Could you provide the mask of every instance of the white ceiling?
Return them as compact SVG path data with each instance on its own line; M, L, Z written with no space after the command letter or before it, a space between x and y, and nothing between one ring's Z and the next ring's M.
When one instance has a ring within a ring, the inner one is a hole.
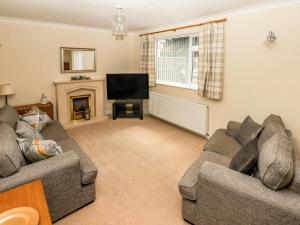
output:
M68 24L77 25L89 26L101 28L111 28L112 21L112 17L115 12L115 7L120 4L124 6L123 13L128 18L128 29L132 31L137 30L141 30L176 22L193 19L223 11L235 9L265 2L269 2L272 0L0 0L0 17L11 17Z

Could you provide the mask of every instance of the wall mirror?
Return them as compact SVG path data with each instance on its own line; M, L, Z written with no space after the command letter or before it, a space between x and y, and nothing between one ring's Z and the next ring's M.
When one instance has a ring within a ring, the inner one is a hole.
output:
M71 73L92 72L96 72L96 51L95 49L87 48L77 48L61 47L61 72L64 73Z

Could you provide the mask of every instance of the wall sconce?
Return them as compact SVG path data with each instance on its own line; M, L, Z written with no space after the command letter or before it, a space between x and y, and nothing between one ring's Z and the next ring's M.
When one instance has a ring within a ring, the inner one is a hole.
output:
M267 36L267 42L270 44L274 42L275 42L275 41L277 38L274 33L275 32L270 31Z

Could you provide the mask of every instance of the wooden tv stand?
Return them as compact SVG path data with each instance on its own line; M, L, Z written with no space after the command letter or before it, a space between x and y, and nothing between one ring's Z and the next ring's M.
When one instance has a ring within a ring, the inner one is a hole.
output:
M116 120L118 118L139 118L141 121L143 118L143 100L139 100L133 101L118 101L113 103L113 117L112 115L113 120Z

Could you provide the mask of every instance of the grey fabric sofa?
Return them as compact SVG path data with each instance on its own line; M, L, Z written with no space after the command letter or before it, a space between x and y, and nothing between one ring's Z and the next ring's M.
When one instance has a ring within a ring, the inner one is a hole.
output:
M29 182L39 179L41 179L44 187L45 193L49 208L51 217L53 222L61 218L87 204L95 200L95 182L97 174L97 168L87 155L83 152L76 142L71 138L70 138L58 121L54 121L51 125L44 129L41 133L45 139L55 140L61 147L64 153L53 157L30 164L26 163L25 160L20 163L20 168L17 168L18 171L11 175L6 177L0 177L0 193ZM7 147L8 139L15 140L16 136L12 127L13 122L5 129L0 129L0 159L3 163L3 149ZM10 154L16 154L18 150L14 149L11 149ZM15 145L12 141L12 146L16 146Z
M241 147L239 143L234 138L241 124L238 122L229 122L227 128L217 130L205 145L204 150L199 157L191 166L179 182L179 190L182 197L182 215L185 220L196 225L246 225L250 224L294 225L300 225L300 162L298 156L294 158L294 163L295 169L293 181L288 187L275 192L262 184L259 178L252 177L230 169L229 166L231 159ZM258 140L258 147L268 138L269 138L279 129L276 122L270 121L266 126L262 132ZM278 116L271 115L271 120L277 121Z

